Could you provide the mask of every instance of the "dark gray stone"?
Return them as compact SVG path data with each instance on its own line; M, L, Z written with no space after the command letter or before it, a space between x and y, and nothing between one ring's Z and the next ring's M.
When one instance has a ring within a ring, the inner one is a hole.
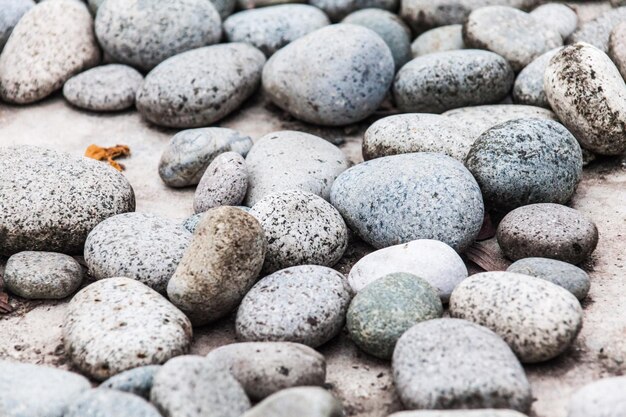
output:
M237 4L237 0L211 0L213 5L219 14L222 21L234 12L235 8Z
M194 212L199 213L204 212L212 208L222 206L236 206L240 205L245 197L248 185L248 172L244 158L239 154L235 152L225 152L217 156L211 163L206 170L197 186L194 198Z
M428 30L417 37L411 45L411 49L413 57L417 57L431 53L465 49L465 44L462 35L462 24L456 24L452 25L443 26Z
M2 12L0 15L0 52L1 52L13 29L23 15L35 5L34 0L0 0L0 9Z
M586 385L574 392L570 399L568 417L620 417L626 413L626 403L624 400L624 392L626 392L626 377L621 376L601 379Z
M113 390L99 389L94 389L85 392L78 397L70 406L63 417L162 417L155 407L140 397L130 394Z
M299 387L297 388L290 388L279 392L269 397L241 416L244 417L291 417L295 416L302 417L341 417L345 416L341 403L328 392L324 389L316 387Z
M535 59L522 70L518 75L515 81L512 94L514 102L519 104L543 107L550 109L550 105L546 96L544 88L544 75L550 61L562 48L557 48L543 54Z
M321 9L330 17L333 22L339 21L349 14L355 11L369 8L382 9L394 12L398 9L399 0L311 0L309 3Z
M591 21L582 24L568 39L568 43L572 44L578 42L584 42L590 44L604 52L608 52L608 46L611 30L620 23L626 21L626 7L619 7L615 9L607 11Z
M590 279L586 272L579 268L571 264L553 259L531 257L518 260L509 266L506 272L513 272L528 275L547 280L568 290L580 300L585 299L590 287Z
M100 384L99 388L112 389L129 393L149 399L150 393L153 383L154 374L162 367L159 365L150 365L146 366L142 366L122 372L108 379Z

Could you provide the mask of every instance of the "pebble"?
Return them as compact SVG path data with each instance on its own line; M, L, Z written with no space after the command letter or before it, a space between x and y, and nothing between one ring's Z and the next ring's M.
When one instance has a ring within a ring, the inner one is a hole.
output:
M484 209L480 188L470 173L461 163L445 155L425 152L384 157L368 161L351 168L339 176L333 184L331 195L331 202L344 218L349 227L366 242L378 249L419 239L437 239L449 245L458 252L462 252L472 244L482 226Z
M23 15L35 5L34 0L0 0L0 10L2 10L2 15L0 15L0 52L1 52L15 26Z
M0 409L3 417L64 417L68 407L80 393L89 390L91 386L86 378L78 374L50 367L0 360Z
M626 21L619 24L612 31L609 43L609 55L625 80L626 80Z
M590 288L590 279L586 272L579 268L568 263L552 259L531 257L518 260L509 266L506 272L513 272L532 276L543 279L565 288L580 300L585 298Z
M80 264L70 256L51 252L38 252L26 251L15 254L8 259L4 272L4 284L7 289L18 296L30 299L62 299L74 293L81 284L83 277L83 272Z
M313 349L302 344L286 342L246 342L232 344L220 347L212 351L207 355L207 359L227 367L236 380L240 383L249 397L253 400L261 400L281 390L298 386L323 386L326 376L326 362L324 357Z
M243 102L255 92L261 80L261 72L265 62L265 57L258 49L243 43L229 43L195 49L176 55L164 61L152 70L146 77L136 96L137 109L145 118L156 125L179 128L203 127L215 123L240 107ZM198 0L204 3L209 3L205 0Z
M82 393L70 406L63 417L162 417L154 406L138 396L113 390L101 389L94 389Z
M246 164L248 168L248 191L245 201L246 206L251 207L264 197L275 192L297 189L318 195L328 201L332 184L337 177L348 168L349 163L344 153L337 147L322 138L302 132L290 131L282 131L268 134L259 139L252 148L246 158Z
M391 359L396 343L403 333L419 322L441 317L443 313L443 306L436 289L426 280L415 275L402 272L398 272L379 278L364 288L353 298L347 313L346 326L351 338L355 344L368 353L382 359Z
M391 52L383 40L374 32L361 26L346 24L336 24L319 29L294 41L273 55L268 61L263 70L263 88L273 103L296 118L309 123L332 126L351 124L362 120L376 111L386 95L394 76L394 64ZM354 75L357 70L360 76Z
M261 224L268 243L263 270L267 274L289 267L300 265L313 265L332 266L340 260L346 249L348 242L348 229L339 212L330 204L319 196L308 192L297 190L290 190L273 193L263 198L253 206L250 212Z
M288 268L274 273L260 280L245 296L237 312L236 329L238 339L245 341L287 341L305 344L314 348L323 344L339 333L343 326L347 309L351 299L352 293L345 277L337 271L321 266L307 265Z
M286 45L307 34L330 24L327 16L319 9L310 5L298 4L286 4L241 11L231 16L224 21L224 32L229 42L242 42L247 43L259 49L268 57Z
M155 375L153 387L151 393L151 401L161 412L164 416L177 417L239 417L250 408L250 402L241 386L225 368L212 363L205 358L200 356L187 355L169 360Z
M465 49L465 44L462 35L462 24L456 24L454 25L447 25L428 30L417 37L411 45L411 49L413 57L416 57L432 53L455 50Z
M270 6L287 3L291 4L292 3L306 3L306 0L237 0L237 8L242 10L258 8Z
M626 390L626 377L620 376L600 379L584 386L573 393L570 399L568 417L618 417L626 414L626 401L624 401L624 393Z
M146 213L127 213L111 217L100 223L89 233L85 243L84 258L93 279L102 279L114 277L124 277L135 279L161 293L165 293L165 289L177 266L191 240L191 234L175 220L169 219Z
M100 60L100 52L93 33L93 20L86 6L81 2L73 0L48 0L33 7L22 16L15 26L0 55L0 98L11 103L26 104L40 100L62 87L64 82L76 73L98 64Z
M460 107L496 103L506 97L514 82L514 74L508 62L502 57L489 51L475 50L458 50L433 53L415 58L400 69L396 75L393 86L393 94L400 111L405 113L416 112L441 113L448 110Z
M578 140L582 147L601 155L618 155L626 151L626 93L626 85L618 70L608 56L600 50L590 45L580 43L566 47L551 60L546 70L544 82L547 98L552 108L562 122Z
M211 2L219 14L222 22L230 15L234 12L237 4L237 0L211 0Z
M143 76L133 68L125 65L112 64L94 68L81 73L69 79L63 86L63 95L72 105L85 109L95 111L115 111L124 110L133 106L136 93L143 81Z
M565 351L572 343L582 327L582 309L576 297L564 288L542 279L516 273L499 271L480 273L472 276L460 283L453 292L450 301L450 313L451 317L469 320L492 330L505 340L523 363L535 363L552 359Z
M0 214L0 227L3 237L0 241L0 254L7 256L23 251L47 251L74 254L82 253L85 240L92 228L105 219L116 214L135 210L135 199L132 187L124 176L108 165L92 159L75 157L66 153L35 147L23 146L0 147L0 185ZM47 0L46 3L54 4L57 0Z
M574 209L557 204L534 204L518 208L505 216L498 227L497 236L498 241L506 256L513 260L517 260L530 257L541 257L559 260L573 264L577 264L589 257L596 247L598 242L598 230L592 220L582 213Z
M197 186L194 197L194 212L199 213L204 212L212 208L222 206L236 206L240 205L245 197L248 185L248 172L246 166L245 160L240 154L230 151L218 155L211 163L206 170Z
M341 417L345 415L341 403L331 394L323 388L315 387L298 387L283 390L269 397L257 405L249 411L243 414L242 417Z
M626 21L626 7L619 7L614 9L610 9L596 18L579 26L579 27L568 39L568 43L573 44L579 42L584 42L590 44L604 52L608 51L609 40L611 32L615 26L622 22Z
M575 11L570 7L564 4L552 3L548 3L540 6L531 11L530 15L543 25L556 31L561 35L562 39L566 39L576 30L578 23L578 17Z
M579 144L571 133L558 122L538 119L516 119L493 127L481 135L472 146L467 157L465 164L480 186L487 209L505 213L520 206L536 203L555 203L564 204L571 199L582 176L582 154Z
M475 409L473 410L450 410L438 411L434 410L414 411L407 411L395 413L388 416L389 417L526 417L526 415L513 410L491 409Z
M210 164L219 154L230 151L235 152L245 157L253 144L251 138L231 129L214 127L210 128L192 129L180 131L170 140L161 157L158 170L162 180L170 187L184 187L198 184Z
M225 206L209 210L200 221L192 240L167 286L167 295L171 302L186 314L195 326L203 325L215 321L235 309L245 294L253 285L261 269L266 251L265 235L260 224L253 216L237 208Z
M144 398L149 399L150 393L153 383L154 376L162 366L158 365L148 365L146 366L142 366L122 372L108 379L100 384L99 388L111 389L130 393Z
M323 10L330 18L334 22L339 21L351 13L363 9L381 9L393 12L398 9L399 0L311 0L309 3Z
M533 400L530 386L521 365L509 347L498 335L486 328L464 320L446 318L426 321L415 325L401 336L394 351L392 365L394 384L404 405L409 409L433 409L506 408L527 412Z
M515 81L512 94L514 102L520 104L550 108L550 104L546 96L544 86L544 79L545 71L550 61L562 48L556 48L545 53L535 59L522 70L518 75Z
M185 220L182 225L186 229L191 233L195 233L197 229L199 223L204 213L197 213L190 216L186 219Z
M160 0L106 0L98 9L95 25L95 32L101 46L115 61L135 67L143 71L149 71L166 59L186 51L219 42L221 37L221 20L218 12L210 1L202 0L178 0L172 3L164 3Z
M192 337L191 323L183 314L158 293L136 280L119 277L97 281L81 290L70 302L66 314L63 330L63 337L67 358L82 372L97 380L104 380L123 371L145 365L159 364L188 351Z

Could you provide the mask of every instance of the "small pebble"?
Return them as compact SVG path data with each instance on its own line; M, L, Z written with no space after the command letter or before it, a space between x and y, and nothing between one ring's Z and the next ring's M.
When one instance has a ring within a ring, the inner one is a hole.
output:
M619 24L612 31L609 43L609 50L608 54L615 64L624 79L626 80L626 21Z
M330 17L333 22L339 21L351 13L358 10L371 8L387 10L388 11L394 11L398 9L399 0L311 0L309 3L321 9Z
M122 372L106 380L100 384L99 388L113 389L116 390L130 393L144 398L149 399L150 393L153 383L154 374L162 367L159 365L150 365L146 366L142 366Z
M298 387L283 390L269 397L241 416L242 417L340 417L345 416L341 403L327 391L318 387Z
M509 266L506 272L513 272L528 275L547 280L566 289L580 300L585 299L590 287L590 279L586 272L579 268L568 263L552 259L531 257L518 260Z
M622 22L626 21L626 7L619 7L614 9L610 9L596 18L579 26L579 27L568 39L568 43L573 44L578 42L582 42L590 44L604 52L608 52L608 47L610 35L613 28Z
M235 9L237 4L237 0L211 0L211 2L219 14L222 21L223 22L227 17L233 13Z
M518 75L515 81L512 94L514 102L519 104L551 108L546 96L544 86L544 79L545 71L550 61L562 48L556 48L545 53L535 59L522 70Z
M513 410L491 409L476 409L474 410L453 410L437 411L433 410L415 411L407 411L395 413L388 416L389 417L526 417L526 415Z
M200 181L196 189L194 197L194 212L201 213L215 207L224 206L236 206L240 205L245 197L248 185L248 173L244 158L239 154L235 152L224 152L216 157L207 168Z
M619 417L626 414L626 403L624 396L624 392L626 392L626 377L620 376L601 379L584 386L573 393L569 402L569 408L568 417Z
M2 14L0 17L0 52L1 52L9 37L14 28L23 15L35 5L34 0L0 0L0 10L2 10Z
M462 25L458 24L450 25L438 27L427 31L418 36L411 45L412 54L414 58L420 56L432 53L455 50L465 49L465 44L462 35Z
M551 29L556 31L561 35L562 39L566 39L576 30L578 23L578 17L575 11L565 4L549 3L540 6L531 11L530 15L535 18L538 22Z
M101 389L92 389L81 394L76 400L72 402L67 411L62 417L162 417L155 407L140 397L130 394L113 390Z

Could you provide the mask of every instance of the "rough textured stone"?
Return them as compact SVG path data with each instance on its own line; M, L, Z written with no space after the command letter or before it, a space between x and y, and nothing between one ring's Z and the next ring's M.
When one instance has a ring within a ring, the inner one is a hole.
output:
M455 50L465 49L465 44L462 35L462 25L456 24L452 25L443 26L429 30L423 33L416 38L411 45L411 49L413 57L417 57L431 53Z
M340 417L345 416L341 403L336 399L327 391L321 388L315 387L300 387L296 388L292 388L281 391L269 397L241 416L244 417L291 417L295 416L302 417Z
M512 94L514 102L519 104L551 108L546 96L544 88L544 79L545 71L550 61L562 48L557 48L543 54L535 59L522 70L518 75L515 81Z
M104 381L99 387L100 388L112 389L120 391L127 392L149 399L150 393L153 383L154 376L161 367L160 365L148 365L146 366L142 366L122 372Z
M1 52L15 26L23 15L36 4L33 0L0 0L0 10L2 10L2 14L0 16L0 52Z
M399 0L311 0L309 3L321 9L330 17L333 22L339 21L349 14L357 10L374 8L375 9L382 9L390 11L397 11Z
M226 152L217 156L211 163L206 170L201 179L196 190L194 198L194 212L199 213L204 212L212 208L220 206L235 206L240 205L245 197L248 185L248 173L244 158L239 154L235 152Z
M569 410L568 417L618 417L626 413L626 399L623 394L626 390L626 377L614 377L601 379L586 385L572 394L569 404Z
M609 55L620 72L624 80L626 80L626 20L625 22L618 24L611 33L609 44Z
M566 262L545 258L539 258L532 257L519 260L510 265L506 271L528 275L547 280L568 290L580 300L585 299L590 287L590 279L586 272L579 268Z
M94 389L82 393L70 406L64 417L160 417L160 414L154 406L138 396L113 390L98 389Z
M540 6L531 11L530 15L543 25L556 31L560 34L563 39L567 38L576 30L578 22L578 17L575 11L567 5L555 3L548 3Z
M594 19L581 25L568 39L568 43L584 42L592 45L604 52L608 52L608 45L611 32L615 26L622 22L626 21L626 7L619 7L615 9L607 11L601 15Z

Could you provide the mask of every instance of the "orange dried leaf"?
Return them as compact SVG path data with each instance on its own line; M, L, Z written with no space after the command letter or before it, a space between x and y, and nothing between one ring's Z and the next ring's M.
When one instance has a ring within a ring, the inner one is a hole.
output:
M124 167L123 165L115 161L114 162L114 158L130 156L130 148L125 145L117 145L113 147L106 148L102 147L92 144L87 148L85 152L85 156L94 159L108 162L112 166L119 171L123 171Z

